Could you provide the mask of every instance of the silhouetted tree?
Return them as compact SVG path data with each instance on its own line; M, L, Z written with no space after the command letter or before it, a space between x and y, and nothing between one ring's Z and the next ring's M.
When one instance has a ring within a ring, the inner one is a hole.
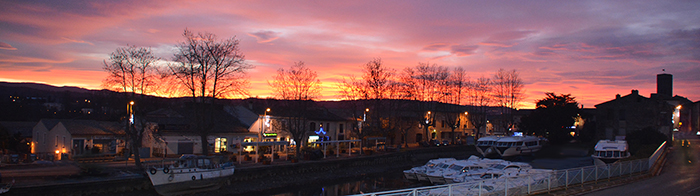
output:
M538 100L537 99L535 111L522 119L522 127L529 134L535 133L534 134L543 136L547 136L552 143L563 143L571 139L568 127L573 125L580 111L577 100L569 94L563 94L557 95L552 92L547 92L545 98Z
M313 113L313 100L321 96L321 82L317 77L317 73L309 68L305 67L304 62L299 62L295 63L290 69L286 70L282 68L278 69L277 74L272 81L267 82L272 88L276 98L286 100L281 108L285 111L283 115L279 117L280 119L272 123L276 129L290 133L296 144L296 157L300 157L301 153L300 148L304 143L306 137L310 130L309 119Z
M470 105L469 110L467 117L470 123L474 126L475 130L475 139L478 139L481 135L482 128L485 128L487 124L487 118L488 110L491 105L492 101L491 95L492 91L491 80L488 78L482 76L473 81L469 81L469 86L467 94L468 105Z
M244 62L244 56L239 49L239 42L235 36L227 39L219 40L216 35L209 33L201 33L195 34L185 28L183 35L186 41L180 42L177 46L177 51L174 55L174 59L175 63L168 65L170 73L174 76L177 83L190 98L191 96L194 117L193 128L201 138L202 150L202 154L208 154L209 148L207 137L216 123L213 116L214 104L215 100L222 97L237 95L247 95L248 80L247 79L247 71L254 67Z
M516 70L507 71L503 69L500 69L494 76L493 81L493 97L496 104L499 107L501 118L497 123L506 131L506 135L510 135L511 129L513 126L513 112L518 106L523 94L523 82Z
M131 151L134 155L134 159L137 167L141 168L140 156L139 149L142 143L143 134L148 127L145 118L136 118L133 116L144 115L146 111L143 111L139 105L144 98L144 95L153 92L157 85L154 80L158 76L154 64L160 59L155 57L149 48L130 46L117 48L110 56L109 62L105 59L103 68L108 74L107 78L103 81L103 86L108 89L114 90L118 92L123 92L124 98L121 102L129 108L127 116L123 119L126 124L125 133L129 142Z

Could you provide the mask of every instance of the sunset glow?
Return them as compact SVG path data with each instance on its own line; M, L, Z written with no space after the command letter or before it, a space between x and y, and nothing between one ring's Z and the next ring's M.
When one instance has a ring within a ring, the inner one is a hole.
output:
M165 60L172 60L176 42L183 41L182 32L186 27L194 32L211 32L222 38L237 36L247 63L257 66L250 71L250 97L270 97L272 92L268 84L278 68L289 68L295 61L304 61L306 66L316 71L322 83L323 100L337 100L337 83L350 76L360 76L362 65L375 58L381 58L386 65L400 72L421 62L428 62L448 67L464 67L470 77L491 76L500 68L517 70L524 81L526 96L523 100L523 108L534 108L534 100L543 98L545 92L571 94L587 108L637 89L643 97L656 92L656 73L674 74L673 93L697 101L700 97L700 4L694 1L509 1L266 1L85 1L30 1L10 0L0 2L0 81L17 82L32 82L100 89L102 81L107 75L102 69L103 61L118 47L130 45L150 47L157 56Z

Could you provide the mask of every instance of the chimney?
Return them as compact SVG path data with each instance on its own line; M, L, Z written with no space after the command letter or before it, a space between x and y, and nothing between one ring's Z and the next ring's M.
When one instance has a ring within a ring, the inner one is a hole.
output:
M664 74L658 74L657 77L657 94L660 96L669 98L673 96L672 89L673 89L672 85L673 81L673 76L670 74L662 73Z
M619 99L621 97L620 94L616 94L616 99Z
M639 95L638 90L631 90L631 94L634 95Z

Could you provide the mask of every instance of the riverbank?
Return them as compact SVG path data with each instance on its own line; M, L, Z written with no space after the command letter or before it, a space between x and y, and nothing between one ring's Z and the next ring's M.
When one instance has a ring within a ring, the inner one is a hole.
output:
M304 161L297 163L284 162L271 165L253 165L239 166L234 175L225 186L218 190L205 193L209 195L264 195L290 187L301 186L309 184L360 177L364 175L378 174L389 171L398 171L423 164L430 159L444 157L466 158L475 153L473 146L452 146L448 147L415 148L405 149L400 152L391 152L362 156L331 158L313 161ZM105 179L95 178L86 182L49 184L45 186L22 187L14 188L7 195L93 195L97 194L104 195L157 195L150 184L148 178L142 175L132 175L121 179Z

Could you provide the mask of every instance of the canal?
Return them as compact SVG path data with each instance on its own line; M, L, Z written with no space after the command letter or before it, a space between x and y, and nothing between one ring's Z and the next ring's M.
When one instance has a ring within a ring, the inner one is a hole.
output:
M363 175L358 177L321 182L312 183L302 186L284 188L246 194L246 196L261 195L284 196L333 196L348 195L364 193L393 190L416 187L427 186L432 185L428 182L409 181L403 177L403 169L398 170L387 171L383 173Z

